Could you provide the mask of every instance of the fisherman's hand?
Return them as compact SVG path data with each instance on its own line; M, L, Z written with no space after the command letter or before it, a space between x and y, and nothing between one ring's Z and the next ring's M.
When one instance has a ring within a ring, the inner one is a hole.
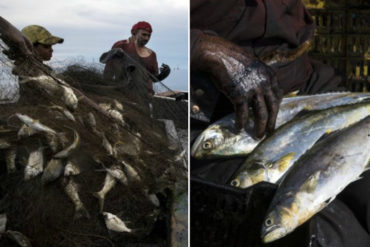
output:
M167 65L162 63L162 64L160 68L160 72L158 76L157 75L158 80L162 80L166 78L170 73L171 70L169 66Z
M25 57L32 56L33 54L33 46L29 40L16 28L6 20L1 17L0 18L0 38L8 45L10 49L8 51L4 49L4 54L5 54L11 59L16 59L18 55L19 56Z
M281 92L278 87L276 80L270 68L248 54L240 47L220 37L201 34L196 42L192 42L191 65L192 69L209 73L215 85L231 102L234 106L236 117L235 127L240 130L245 126L248 118L250 105L254 111L255 117L255 132L257 137L262 137L266 131L272 132L274 128L280 102L281 98Z

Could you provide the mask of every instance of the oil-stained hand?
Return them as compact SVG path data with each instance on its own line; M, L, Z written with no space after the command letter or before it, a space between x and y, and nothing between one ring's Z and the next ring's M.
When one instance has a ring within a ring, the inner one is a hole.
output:
M10 23L6 20L0 16L0 36L3 41L8 45L10 49L8 51L4 49L4 53L9 56L10 59L16 59L18 55L23 57L26 56L32 56L33 54L33 46L29 40L16 28Z
M231 102L234 106L236 114L236 118L235 127L240 131L246 124L249 114L248 110L250 106L253 110L256 118L255 125L255 132L257 137L262 137L266 132L272 132L274 128L282 93L278 87L276 79L273 74L271 68L245 52L242 48L220 37L203 34L198 37L196 42L192 42L191 53L191 69L203 71L209 73L215 85Z

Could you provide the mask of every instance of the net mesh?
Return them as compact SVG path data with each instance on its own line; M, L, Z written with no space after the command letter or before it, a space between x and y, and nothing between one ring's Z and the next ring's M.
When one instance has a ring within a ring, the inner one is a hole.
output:
M162 100L159 104L148 92L148 73L138 64L130 74L130 82L125 84L126 77L121 81L105 79L100 70L75 64L69 66L58 75L31 55L23 53L13 34L12 26L3 19L0 28L0 66L2 71L0 81L0 212L7 215L7 229L20 232L29 238L34 246L123 246L152 244L161 246L171 240L169 219L171 204L178 193L178 188L186 192L187 184L187 169L183 146L179 140L170 135L163 121L158 121L158 116L172 120L176 130L180 130L182 141L187 140L187 121L183 121L187 116L186 102L177 102L173 100ZM99 201L93 194L103 189L109 168L115 167L122 171L129 180L126 184L118 182L106 194L102 210L117 215L134 233L118 233L108 230L102 214ZM48 184L43 179L48 162L53 159L60 159L64 168L70 162L81 172L76 175L64 176L65 170L52 170L55 175ZM25 180L28 167L39 164L29 155L42 150L44 172ZM80 202L85 207L89 216L76 217L76 212ZM67 184L72 184L78 195L77 199L66 192ZM11 246L15 243L8 238L0 238L0 246ZM28 117L32 120L26 124L22 117ZM137 176L125 165L129 164L138 175ZM57 154L61 151L65 153L61 159ZM159 201L159 206L153 198L154 194ZM36 126L42 127L36 132ZM158 87L165 86L159 82ZM43 130L46 126L51 129Z

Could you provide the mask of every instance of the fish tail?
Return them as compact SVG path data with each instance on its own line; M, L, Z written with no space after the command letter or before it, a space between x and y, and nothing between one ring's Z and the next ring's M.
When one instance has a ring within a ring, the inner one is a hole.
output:
M90 214L89 213L86 209L86 208L82 206L78 208L76 208L76 209L74 217L74 220L81 219L81 218L85 218L89 219L90 218Z
M95 192L91 194L99 200L99 212L102 212L104 207L104 198L99 192Z

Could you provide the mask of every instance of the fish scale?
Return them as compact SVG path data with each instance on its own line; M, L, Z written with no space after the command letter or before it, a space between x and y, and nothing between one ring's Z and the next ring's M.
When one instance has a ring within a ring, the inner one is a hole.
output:
M239 156L245 156L252 152L253 150L262 140L254 137L254 122L251 118L244 129L238 133L235 128L235 113L228 115L212 124L198 136L191 148L191 155L198 159L217 158ZM275 127L277 128L294 118L299 112L304 111L322 110L332 107L357 103L367 100L370 100L370 93L357 93L339 92L337 93L330 93L284 98L281 103L277 117Z
M353 124L370 115L370 102L331 108L313 113L306 116L290 122L275 131L273 135L261 142L259 146L252 152L233 177L231 185L242 188L245 188L262 181L277 183L299 158L317 142L322 136L331 132L345 128Z
M262 229L262 237L264 242L271 242L287 235L314 215L326 206L349 184L359 179L361 174L369 168L370 154L370 117L368 117L342 131L336 133L321 141L303 156L299 159L283 180L278 189L269 207Z

